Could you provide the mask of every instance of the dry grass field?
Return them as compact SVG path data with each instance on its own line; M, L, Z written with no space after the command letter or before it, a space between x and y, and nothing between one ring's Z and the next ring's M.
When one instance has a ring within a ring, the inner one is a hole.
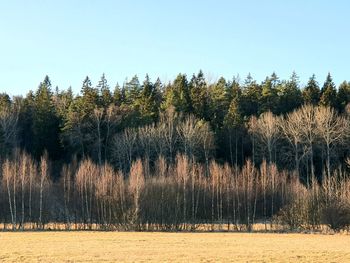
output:
M0 262L350 262L350 235L297 234L274 234L224 233L151 233L129 232L27 232L23 233L1 232L0 237Z

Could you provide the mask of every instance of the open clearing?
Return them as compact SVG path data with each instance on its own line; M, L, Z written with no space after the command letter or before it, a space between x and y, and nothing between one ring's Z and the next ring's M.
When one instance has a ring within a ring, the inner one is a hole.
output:
M26 232L22 233L2 232L0 236L0 262L124 262L251 262L350 262L350 235L297 234L217 233L152 233L130 232Z

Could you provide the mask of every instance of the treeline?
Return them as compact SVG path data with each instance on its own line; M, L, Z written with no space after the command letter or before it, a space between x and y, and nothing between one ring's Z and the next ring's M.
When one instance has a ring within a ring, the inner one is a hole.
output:
M209 84L201 71L189 80L184 74L179 74L174 81L162 84L159 79L154 84L147 76L141 84L136 75L121 86L117 85L112 91L104 75L94 87L88 77L83 82L80 94L74 95L71 89L63 90L51 87L50 79L46 77L35 92L30 91L26 97L17 96L10 98L6 93L0 94L0 146L1 156L8 156L16 148L23 149L38 160L46 149L50 158L58 163L67 162L76 154L79 158L90 158L101 165L106 161L117 168L123 168L119 156L128 154L117 153L120 139L133 131L139 130L137 150L128 153L129 158L143 157L146 149L149 155L156 156L163 147L153 147L149 153L149 146L145 145L148 134L147 129L154 131L155 126L162 137L154 141L168 145L168 152L161 154L171 160L178 150L182 152L191 150L188 143L184 143L184 137L185 127L180 131L176 125L192 115L196 126L207 126L208 137L212 138L209 157L233 165L243 165L247 158L256 158L255 162L270 158L264 153L254 152L249 123L252 116L259 117L262 113L270 112L277 116L285 115L305 105L332 107L336 112L345 116L347 112L346 106L350 101L350 82L343 82L337 90L330 73L321 88L313 75L305 87L300 87L297 75L294 72L289 80L279 80L275 73L259 84L249 75L243 82L236 78L229 80L222 78L215 82ZM316 138L313 144L315 153L313 159L317 176L321 175L323 168L323 143ZM279 140L280 145L272 150L277 165L284 168L289 162L284 154L284 147L289 147L288 142ZM335 167L340 163L347 152L331 152ZM197 160L204 162L206 157L200 152ZM59 178L59 170L53 176ZM131 145L135 144L136 139L131 141ZM189 138L191 148L193 140ZM139 131L143 126L144 132ZM142 143L144 149L139 148Z
M60 180L54 183L50 178L50 164L45 153L39 162L34 161L29 155L17 152L15 161L6 160L2 167L2 179L0 217L5 229L47 229L46 224L54 222L58 229L75 230L127 230L150 231L193 231L197 230L220 231L252 231L255 224L259 222L262 226L259 231L304 230L321 231L326 226L335 231L346 229L350 226L350 179L339 171L334 172L331 178L324 178L321 184L313 177L308 185L302 184L295 172L279 171L275 164L269 164L264 160L258 168L249 160L240 168L233 168L227 164L222 165L212 160L208 166L180 154L176 155L174 163L170 164L163 157L159 157L151 170L147 172L147 160L138 159L132 163L130 171L126 174L119 170L115 170L108 164L100 166L88 159L79 162L75 159L69 164L63 166Z
M48 222L64 222L67 227L88 228L158 229L165 230L195 229L200 225L222 226L226 222L228 227L251 229L254 222L282 222L292 228L318 228L324 223L338 230L325 216L327 211L336 210L329 214L342 214L334 219L341 218L341 229L349 224L348 182L350 111L350 82L343 82L337 89L329 73L321 88L313 75L305 87L301 87L295 73L287 80L279 80L275 73L259 84L249 75L244 81L234 78L228 81L223 78L209 84L201 71L189 80L180 73L173 82L164 84L157 80L154 84L147 76L141 85L136 76L111 90L104 75L95 87L88 77L84 80L80 94L74 95L72 90L53 90L47 76L35 92L29 92L26 97L10 97L6 94L0 94L0 122L1 204L0 216L5 224L11 223L13 229L24 227L25 222L39 228Z

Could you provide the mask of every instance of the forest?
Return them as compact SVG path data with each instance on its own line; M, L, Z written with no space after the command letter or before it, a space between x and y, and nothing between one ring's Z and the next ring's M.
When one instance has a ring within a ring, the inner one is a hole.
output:
M237 77L209 81L201 71L189 77L185 74L178 74L176 78L168 83L162 83L159 78L152 82L148 75L141 82L137 75L112 88L103 74L95 86L87 76L83 81L80 93L75 95L71 88L64 90L52 86L47 75L35 91L29 91L26 96L10 96L4 92L0 94L0 221L7 230L46 229L54 223L68 230L89 230L194 231L205 228L209 231L252 231L255 224L262 224L264 231L284 230L297 231L309 230L319 231L325 227L334 231L348 230L350 226L350 152L350 82L345 81L337 87L329 73L321 85L314 75L302 87L296 72L288 80L282 80L274 73L259 84L250 74L243 81Z

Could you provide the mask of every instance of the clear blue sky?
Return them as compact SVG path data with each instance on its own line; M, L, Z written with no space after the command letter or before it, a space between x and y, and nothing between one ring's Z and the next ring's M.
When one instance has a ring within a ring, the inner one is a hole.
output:
M259 82L274 71L282 78L288 78L294 69L300 77L302 84L315 72L318 81L322 84L329 70L337 84L346 79L350 81L350 1L306 0L273 1L195 0L162 1L158 0L141 1L67 0L53 1L0 0L0 91L12 94L26 94L28 90L35 89L47 73L50 77L53 85L65 89L71 85L76 93L80 90L82 81L87 74L95 85L103 72L112 87L118 82L122 83L126 78L138 74L141 81L148 72L153 81L158 76L163 80L171 80L180 72L191 75L201 69L213 79L222 75L227 78L239 74L243 80L250 71Z

